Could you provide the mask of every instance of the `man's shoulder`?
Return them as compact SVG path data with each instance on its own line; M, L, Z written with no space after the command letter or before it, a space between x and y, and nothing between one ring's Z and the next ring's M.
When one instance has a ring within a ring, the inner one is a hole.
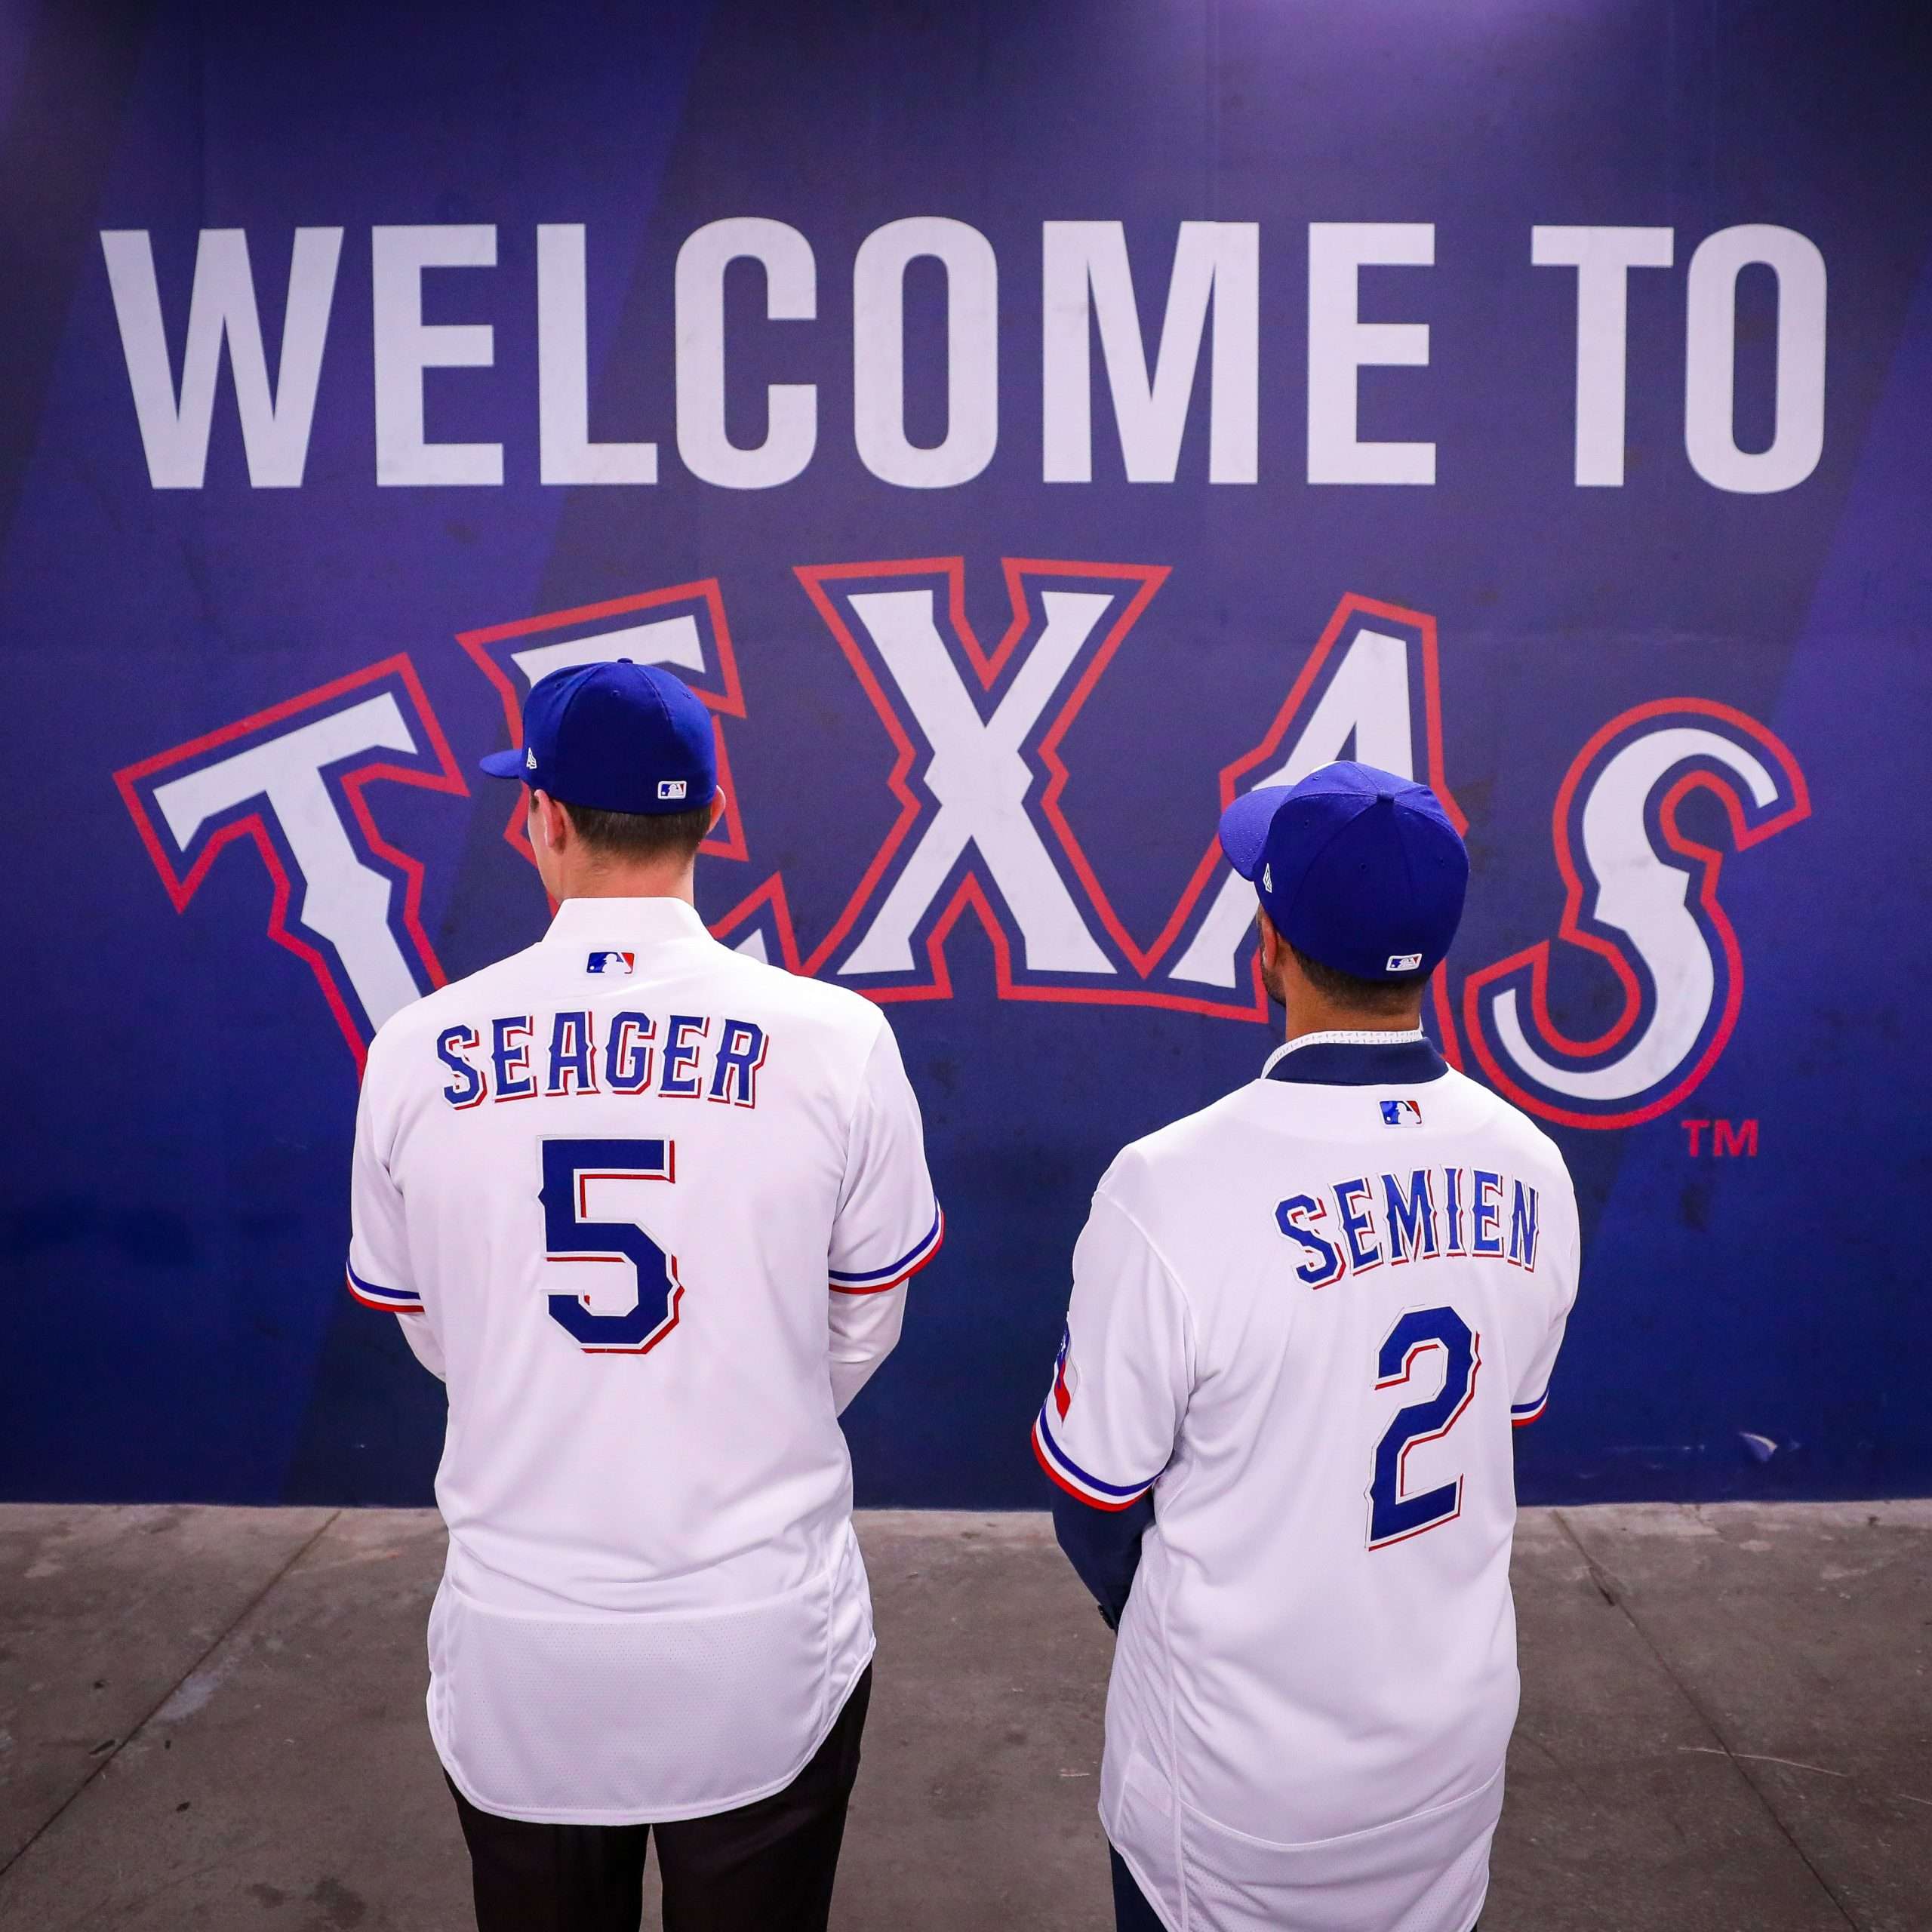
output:
M1303 1094L1327 1097L1331 1089L1286 1087L1258 1079L1243 1084L1207 1105L1131 1142L1121 1150L1101 1185L1128 1205L1137 1192L1189 1186L1205 1173L1225 1173L1238 1164L1260 1129L1276 1143L1285 1131L1293 1140L1303 1124L1309 1143L1326 1145L1331 1137L1318 1116L1302 1123L1283 1117L1280 1097ZM1432 1088L1451 1106L1469 1131L1495 1143L1499 1155L1525 1171L1567 1180L1567 1168L1559 1146L1527 1114L1454 1068L1444 1068L1438 1080L1417 1089L1426 1111Z
M515 992L527 979L531 960L539 949L534 945L438 987L391 1015L377 1030L371 1048L371 1062L401 1047L438 1035L447 1026L472 1023L475 1015L485 1011L503 995Z
M780 965L720 946L715 970L771 1004L833 1025L842 1025L870 1035L884 1020L881 1011L875 1003L849 987L793 972Z
M850 989L801 976L721 946L706 957L694 980L682 982L686 996L720 1008L740 1007L742 1017L762 1023L799 1022L862 1059L869 1052L886 1023L880 1008ZM561 997L561 989L544 981L541 944L534 944L433 990L390 1017L378 1030L371 1050L371 1060L438 1036L447 1026L477 1024L478 1017ZM639 981L639 998L648 1000L654 990L647 981Z
M1125 1145L1115 1158L1101 1183L1101 1190L1113 1195L1121 1205L1131 1207L1138 1195L1198 1175L1208 1164L1219 1169L1228 1150L1245 1138L1243 1117L1256 1084L1253 1081Z
M1450 1092L1471 1110L1476 1121L1476 1131L1494 1140L1521 1167L1568 1179L1567 1164L1559 1146L1527 1113L1494 1091L1453 1068L1444 1075Z
M743 1017L764 1023L798 1024L863 1060L888 1025L880 1007L851 989L792 972L786 968L721 946L706 966L705 979L716 1001L743 1008Z

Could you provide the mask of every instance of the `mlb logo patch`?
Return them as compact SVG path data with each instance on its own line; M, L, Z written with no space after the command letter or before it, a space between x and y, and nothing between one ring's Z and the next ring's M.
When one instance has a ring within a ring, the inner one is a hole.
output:
M588 955L586 971L589 974L610 977L624 977L631 975L634 971L635 955L630 952L594 951Z
M1383 1123L1386 1127L1420 1127L1423 1124L1419 1102L1413 1100L1385 1100L1380 1103Z
M1420 967L1423 956L1420 952L1405 955L1389 955L1384 971L1392 973L1415 971Z
M659 801L679 801L688 796L688 781L680 780L666 780L657 782L657 795Z

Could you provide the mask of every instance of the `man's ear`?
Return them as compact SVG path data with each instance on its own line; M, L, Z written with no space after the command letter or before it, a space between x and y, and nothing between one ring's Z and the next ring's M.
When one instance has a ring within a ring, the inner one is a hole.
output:
M531 816L535 823L534 829L545 848L555 851L568 841L571 829L568 818L558 801L541 789L532 789L530 802Z
M708 830L714 830L724 816L729 805L727 795L721 786L715 792L712 803L712 814Z
M1263 983L1272 998L1284 1006L1287 1005L1288 980L1291 969L1288 946L1264 908L1257 906L1256 924L1260 937L1260 966Z

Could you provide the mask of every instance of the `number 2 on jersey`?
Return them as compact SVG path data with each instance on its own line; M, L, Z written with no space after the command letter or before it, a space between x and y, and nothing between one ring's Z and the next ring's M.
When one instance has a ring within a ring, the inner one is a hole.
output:
M1399 1318L1380 1346L1377 1362L1378 1390L1407 1383L1418 1356L1439 1349L1443 1361L1442 1388L1434 1398L1401 1408L1377 1444L1371 1485L1368 1548L1374 1549L1407 1540L1456 1518L1460 1513L1463 1477L1412 1497L1404 1494L1404 1463L1411 1447L1446 1436L1472 1401L1480 1363L1480 1339L1451 1307L1407 1311Z
M647 1180L675 1183L675 1143L666 1140L546 1139L542 1143L542 1183L539 1198L543 1210L547 1260L555 1263L629 1263L635 1286L633 1306L625 1313L594 1312L586 1295L552 1293L548 1297L550 1315L588 1352L647 1353L675 1327L684 1287L677 1275L675 1257L668 1256L635 1220L594 1220L589 1213L589 1190L595 1183Z

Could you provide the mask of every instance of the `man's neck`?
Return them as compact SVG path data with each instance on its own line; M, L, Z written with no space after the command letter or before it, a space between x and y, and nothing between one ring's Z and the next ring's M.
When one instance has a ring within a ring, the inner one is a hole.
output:
M559 881L558 899L671 899L694 905L694 869L690 864L677 868L655 866L584 867Z
M1313 1034L1342 1032L1357 1033L1383 1032L1397 1033L1414 1032L1421 1024L1420 1000L1413 1010L1398 1014L1369 1013L1327 1001L1299 1001L1287 1011L1284 1040L1287 1044Z

